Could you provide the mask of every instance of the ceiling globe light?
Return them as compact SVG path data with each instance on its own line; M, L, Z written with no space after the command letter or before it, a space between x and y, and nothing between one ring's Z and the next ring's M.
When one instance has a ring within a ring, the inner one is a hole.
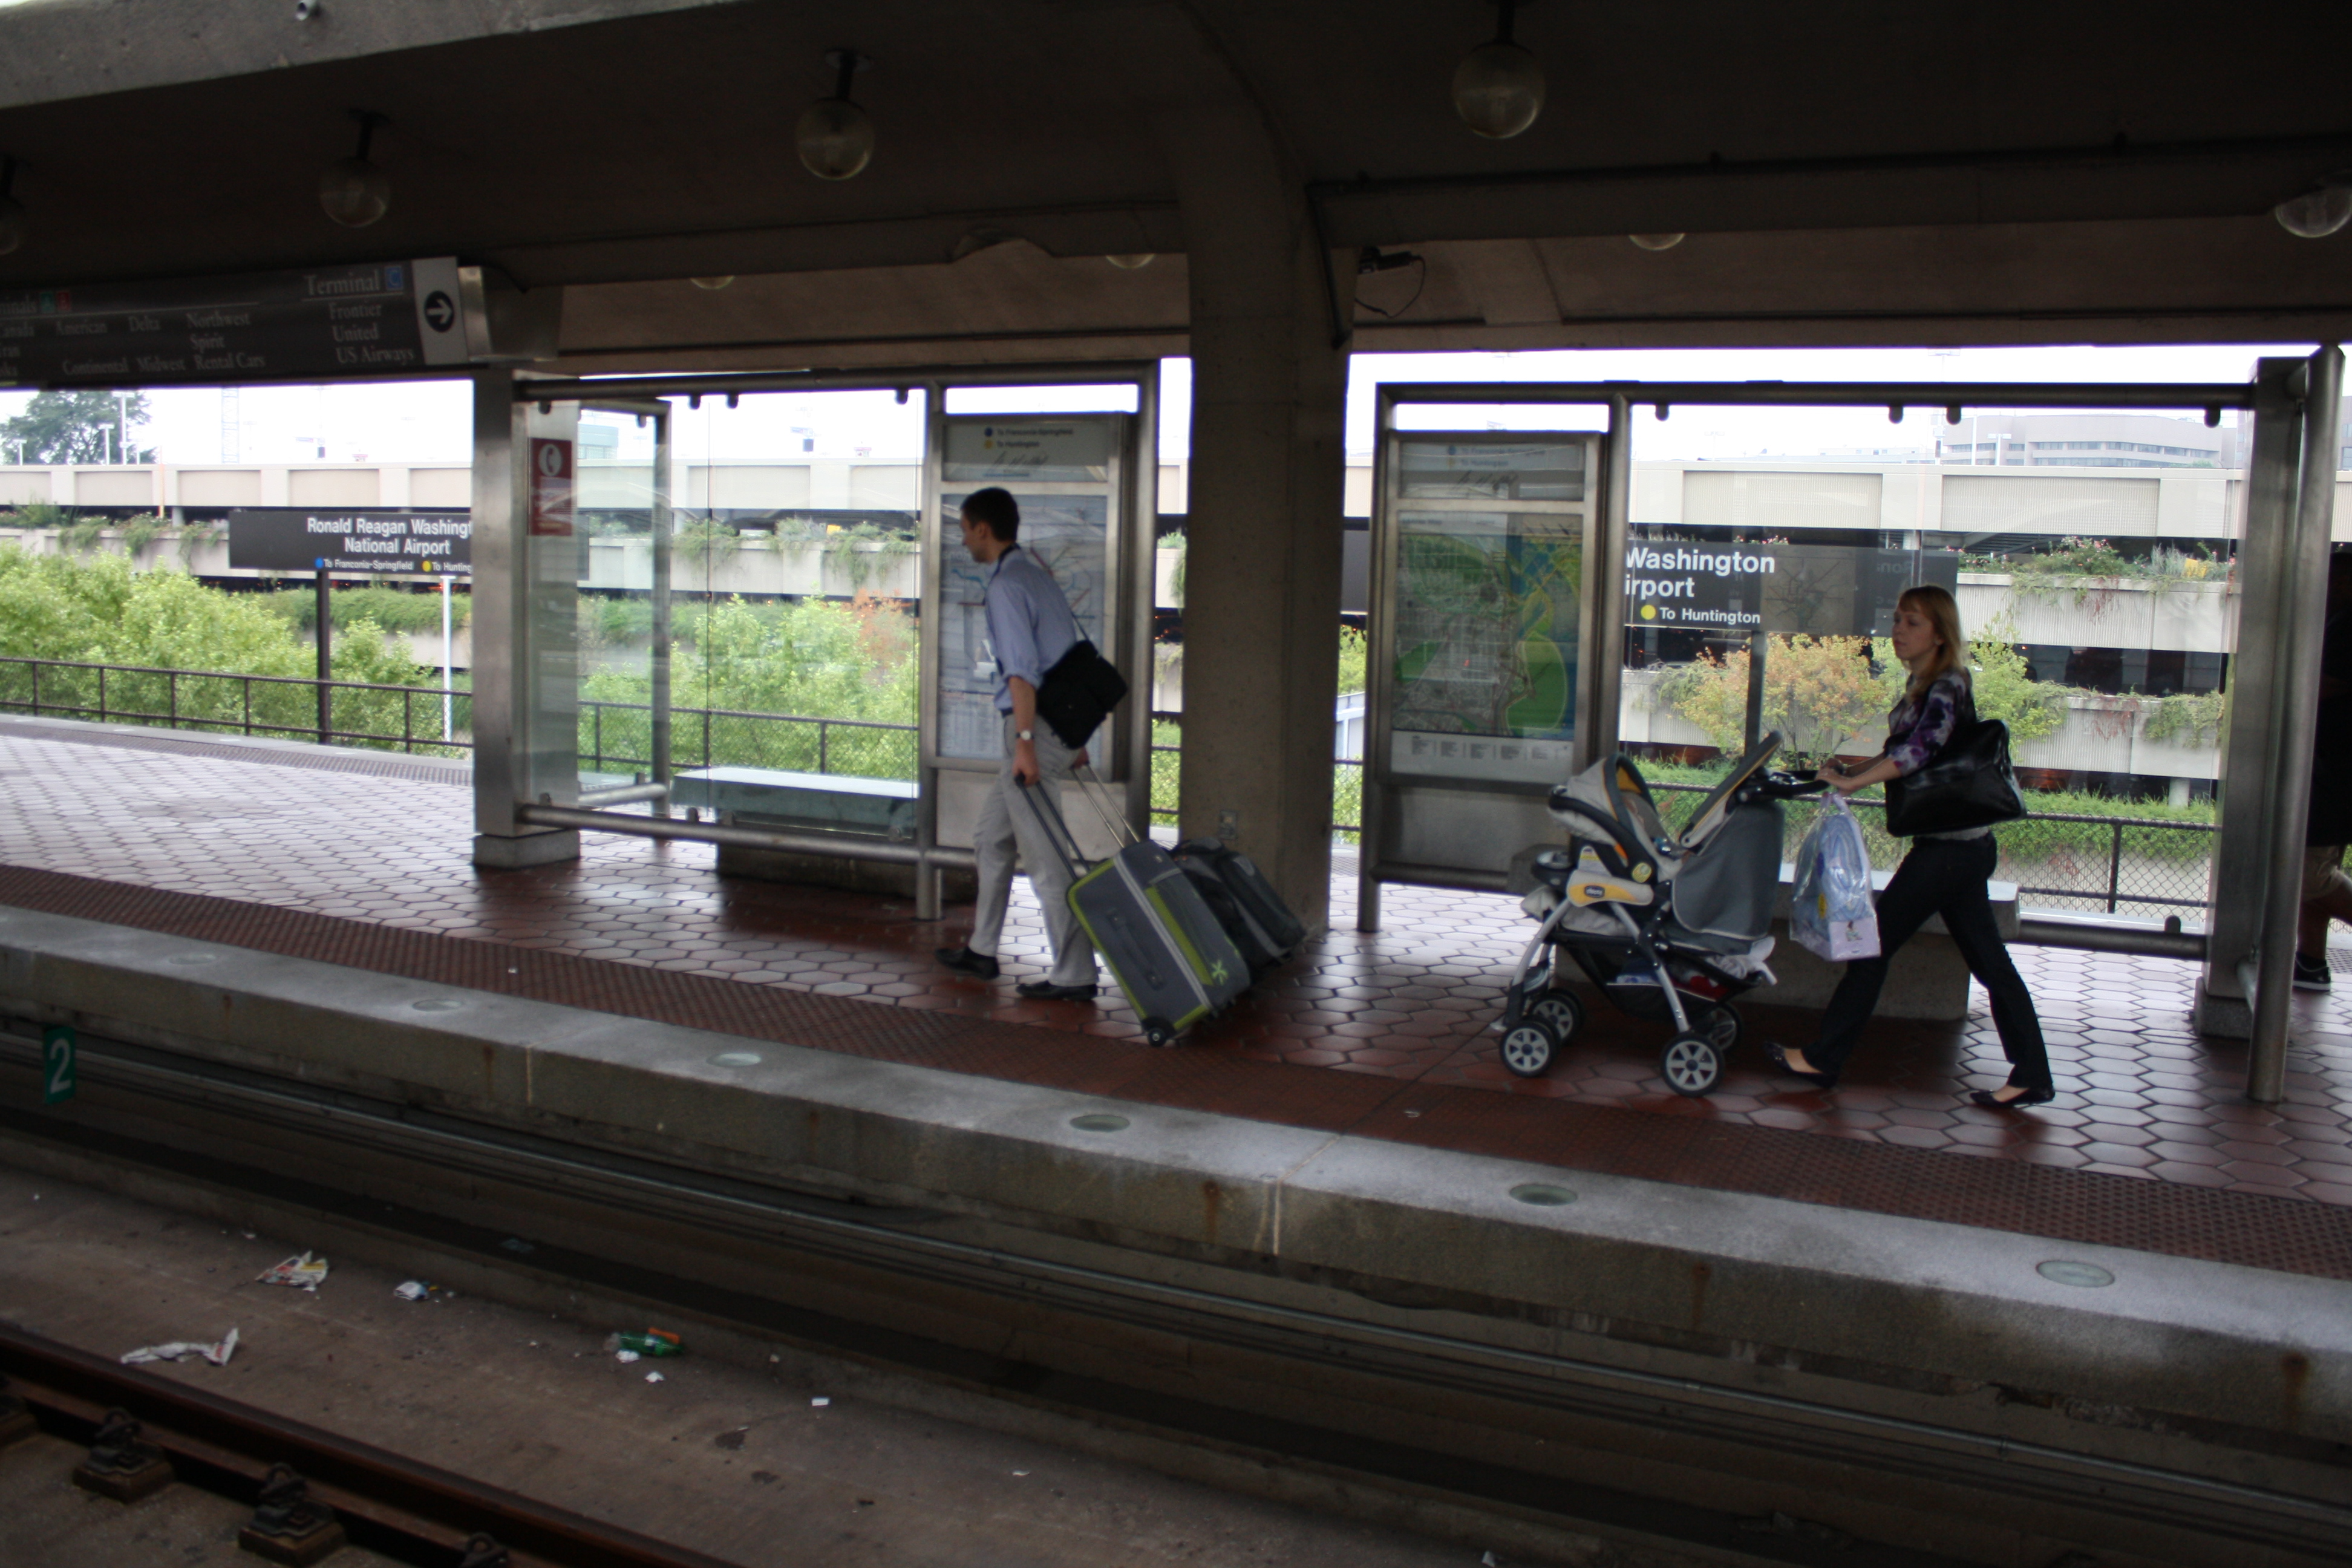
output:
M1156 258L1156 253L1110 254L1105 258L1115 268L1129 270L1139 269L1150 265Z
M2273 216L2287 232L2304 238L2326 237L2344 228L2352 219L2352 171L2341 171L2332 174L2309 191L2277 205L2273 210Z
M1682 233L1629 234L1628 238L1634 246L1648 251L1664 251L1678 246L1686 237Z
M1540 63L1533 54L1513 43L1513 23L1517 0L1496 0L1498 17L1496 38L1471 50L1457 66L1453 83L1453 101L1462 120L1475 133L1495 140L1509 139L1523 132L1537 120L1544 103L1545 79Z
M725 276L698 277L689 279L695 286L702 289L714 291L725 289L736 279L732 274Z
M339 224L354 228L369 226L384 216L390 205L390 184L383 173L367 159L373 136L377 126L388 122L383 116L365 111L353 111L361 128L355 155L331 163L320 174L318 189L320 202L327 216Z
M835 95L814 102L801 115L795 131L799 157L811 173L821 178L838 181L854 177L868 164L875 148L875 132L870 116L849 99L853 75L871 68L871 59L845 47L826 51L824 61L837 71Z
M14 158L0 157L0 255L11 254L20 247L29 232L25 208L10 195L16 167Z

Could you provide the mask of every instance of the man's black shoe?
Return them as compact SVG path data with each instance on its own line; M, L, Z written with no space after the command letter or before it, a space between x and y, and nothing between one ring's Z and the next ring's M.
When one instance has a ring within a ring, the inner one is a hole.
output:
M975 953L967 945L958 948L935 950L935 955L939 963L949 969L971 974L984 980L994 980L1000 973L1000 965L995 957Z
M1047 980L1019 984L1015 989L1022 997L1035 1000L1093 1001L1098 993L1097 984L1070 985L1058 985Z
M2297 952L2294 961L2292 984L2294 989L2326 992L2333 989L2329 964L2324 958L2314 960Z

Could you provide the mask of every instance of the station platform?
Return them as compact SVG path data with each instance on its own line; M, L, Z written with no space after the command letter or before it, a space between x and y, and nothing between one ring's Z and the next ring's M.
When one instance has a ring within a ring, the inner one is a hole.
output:
M1516 1079L1499 1064L1490 1026L1528 922L1507 897L1401 887L1388 890L1383 931L1333 931L1171 1052L1151 1052L1114 985L1094 1005L1025 1002L1013 985L1047 967L1043 926L1022 882L1007 928L1004 976L990 984L942 972L931 951L961 942L966 911L924 924L904 900L716 878L710 847L588 834L576 864L485 873L467 863L470 805L463 763L128 727L0 718L0 902L743 1035L1265 1120L1625 1174L2288 1268L2352 1274L2352 992L2298 994L2284 1103L2270 1109L2243 1101L2244 1047L2189 1028L2194 966L2179 962L2022 946L2012 950L2043 1017L2062 1098L2055 1105L2007 1114L1964 1105L1965 1090L2001 1084L2007 1071L1979 992L1964 1025L1877 1022L1834 1094L1801 1089L1772 1072L1756 1042L1806 1039L1811 1015L1746 1001L1747 1038L1712 1097L1675 1096L1654 1074L1662 1031L1595 1005L1580 1039L1546 1079ZM1334 875L1333 910L1353 908L1352 866Z
M1609 1542L1730 1549L1744 1519L1811 1519L1908 1562L2039 1563L2099 1541L2116 1564L2323 1562L2352 1524L2341 1484L2352 1458L2352 1008L2333 995L2301 998L2286 1104L2244 1104L2242 1047L2190 1033L2187 965L2019 949L2049 1027L2062 1102L2024 1114L1963 1107L1960 1092L2002 1079L1990 1023L1880 1025L1834 1096L1787 1089L1746 1048L1712 1098L1673 1096L1652 1075L1661 1031L1601 1010L1550 1079L1505 1074L1488 1025L1527 924L1504 898L1395 889L1383 932L1328 931L1228 1015L1171 1049L1150 1049L1122 1005L1024 1004L1012 984L1043 967L1035 907L1017 904L999 982L942 974L931 950L961 942L962 921L918 922L903 900L717 879L707 848L590 835L573 864L485 873L467 863L472 806L462 762L0 718L0 1139L11 1163L307 1237L497 1294L523 1268L545 1300L596 1286L616 1300L699 1303L701 1334L759 1360L761 1333L947 1346L975 1386L1111 1388L1082 1420L1118 1423L1153 1400L1349 1449L1341 1468L1428 1490L1428 1453L1448 1456L1444 1498L1554 1530L1564 1501ZM85 1085L68 1104L35 1110L39 1025L83 1029ZM1746 1005L1751 1037L1804 1038L1805 1014Z

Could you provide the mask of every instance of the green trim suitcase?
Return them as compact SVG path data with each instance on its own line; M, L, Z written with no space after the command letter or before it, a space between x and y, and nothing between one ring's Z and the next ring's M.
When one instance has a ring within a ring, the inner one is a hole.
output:
M1044 826L1045 836L1075 875L1068 897L1073 910L1143 1023L1147 1038L1154 1047L1171 1044L1177 1035L1223 1010L1250 982L1250 972L1229 936L1181 866L1159 844L1147 840L1129 843L1108 858L1087 868L1050 789L1032 786L1021 789Z

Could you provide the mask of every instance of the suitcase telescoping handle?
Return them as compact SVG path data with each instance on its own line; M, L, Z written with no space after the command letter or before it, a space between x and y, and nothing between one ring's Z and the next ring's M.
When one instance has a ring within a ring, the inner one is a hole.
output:
M1042 779L1034 784L1016 782L1017 792L1035 816L1048 845L1063 861L1066 872L1075 880L1090 868L1061 812L1052 782Z
M1074 774L1081 784L1081 793L1088 801L1097 817L1110 833L1113 842L1122 847L1138 842L1136 834L1124 819L1114 816L1105 805L1102 796L1087 785L1099 786L1106 791L1108 787L1089 763L1074 769Z

